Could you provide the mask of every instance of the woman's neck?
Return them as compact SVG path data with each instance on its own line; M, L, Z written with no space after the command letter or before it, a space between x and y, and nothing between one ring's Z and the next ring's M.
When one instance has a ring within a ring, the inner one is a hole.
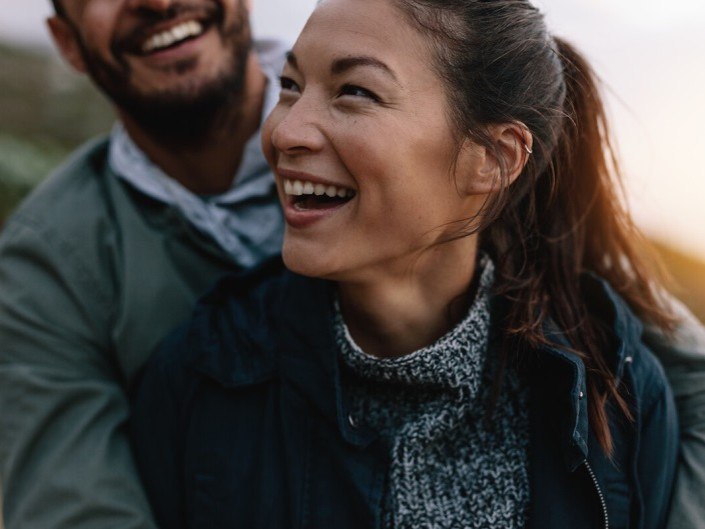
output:
M468 304L468 292L476 269L477 241L470 237L427 250L401 273L382 274L369 274L375 278L359 282L340 282L339 287L342 315L355 342L367 353L379 357L397 357L405 355L431 344L452 329L466 315Z

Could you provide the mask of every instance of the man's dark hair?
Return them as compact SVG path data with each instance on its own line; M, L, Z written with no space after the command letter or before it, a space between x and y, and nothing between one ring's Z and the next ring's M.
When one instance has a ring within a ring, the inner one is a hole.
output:
M65 12L62 3L61 5L61 0L51 0L54 8L55 13L59 16L64 16Z

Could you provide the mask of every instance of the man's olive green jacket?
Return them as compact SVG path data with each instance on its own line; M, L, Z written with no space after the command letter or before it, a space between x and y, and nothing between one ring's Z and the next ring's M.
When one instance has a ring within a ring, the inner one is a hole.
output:
M124 431L128 412L126 390L155 346L173 328L188 316L196 300L216 279L236 266L224 252L193 229L177 210L140 195L112 173L106 164L107 142L101 140L84 148L29 197L7 224L0 238L0 475L4 492L5 529L154 528L147 502L135 472L132 456Z

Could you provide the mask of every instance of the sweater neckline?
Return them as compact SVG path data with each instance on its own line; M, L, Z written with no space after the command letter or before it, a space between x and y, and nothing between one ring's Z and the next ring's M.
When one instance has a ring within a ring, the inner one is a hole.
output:
M479 277L478 286L474 293L474 298L465 317L452 329L433 343L404 356L392 358L381 358L368 354L354 341L344 320L337 300L334 309L334 333L343 365L350 371L358 376L371 381L409 385L425 385L451 388L470 387L477 393L485 363L490 324L490 292L494 282L494 264L488 256L482 255L478 262Z

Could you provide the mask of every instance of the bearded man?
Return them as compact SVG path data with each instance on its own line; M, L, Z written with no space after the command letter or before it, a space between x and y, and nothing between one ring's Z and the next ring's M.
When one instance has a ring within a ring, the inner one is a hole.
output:
M128 413L127 392L141 366L164 335L187 316L196 298L224 273L254 265L279 250L283 225L272 177L260 151L258 126L278 98L280 72L285 50L274 42L252 44L247 0L54 0L55 14L47 23L62 55L76 70L86 73L114 105L118 120L110 136L84 145L21 206L0 236L0 463L6 528L154 528L154 524L134 467L124 428Z

